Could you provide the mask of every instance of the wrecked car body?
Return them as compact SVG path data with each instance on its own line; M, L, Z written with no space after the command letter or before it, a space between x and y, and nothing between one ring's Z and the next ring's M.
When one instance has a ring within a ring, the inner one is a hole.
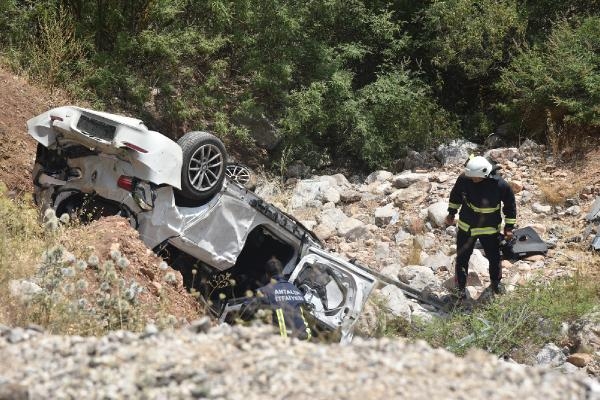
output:
M89 219L118 214L128 218L146 244L169 261L183 276L186 287L197 290L207 302L210 310L217 314L221 312L228 300L241 297L263 285L262 279L265 262L274 255L284 264L284 275L303 292L317 324L325 329L341 331L343 342L351 339L353 326L377 280L368 270L353 264L325 250L318 238L298 221L226 177L226 151L220 140L206 132L190 132L176 142L146 127L141 120L70 106L53 109L27 121L28 132L39 144L33 173L35 202L44 210L51 208L59 215L66 213Z

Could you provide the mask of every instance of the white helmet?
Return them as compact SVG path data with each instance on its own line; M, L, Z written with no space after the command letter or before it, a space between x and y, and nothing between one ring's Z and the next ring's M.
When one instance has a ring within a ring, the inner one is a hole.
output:
M470 177L474 177L487 178L493 170L493 166L485 157L479 156L471 156L467 162L465 166L465 176Z

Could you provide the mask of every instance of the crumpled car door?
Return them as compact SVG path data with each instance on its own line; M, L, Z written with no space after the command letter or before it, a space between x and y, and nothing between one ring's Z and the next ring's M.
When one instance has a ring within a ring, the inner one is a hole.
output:
M311 314L324 325L333 330L341 329L341 343L349 343L353 338L353 327L357 320L369 295L377 282L376 278L365 271L361 270L344 260L315 247L311 247L295 268L291 275L289 280L297 286L304 294L306 300L311 306Z

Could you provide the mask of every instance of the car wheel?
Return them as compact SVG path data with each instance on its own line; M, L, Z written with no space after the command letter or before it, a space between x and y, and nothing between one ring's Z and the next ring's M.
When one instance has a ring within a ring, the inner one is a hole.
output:
M250 168L242 164L236 163L229 163L226 168L226 174L230 179L244 187L249 190L254 190L256 187L256 179L254 174Z
M181 195L189 200L198 201L203 201L209 199L221 190L225 176L225 162L227 155L224 145L218 138L211 134L206 132L190 132L181 137L177 142L182 149L183 157L183 163L181 175Z

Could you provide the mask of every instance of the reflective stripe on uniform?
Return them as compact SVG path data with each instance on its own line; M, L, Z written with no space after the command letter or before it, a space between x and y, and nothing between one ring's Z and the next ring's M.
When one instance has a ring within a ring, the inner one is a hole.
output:
M303 308L300 309L302 319L306 327L306 330L307 336L306 340L310 340L312 336L311 330L306 320L303 312Z
M514 224L512 225L516 224L516 218L505 218L505 223L508 224Z
M466 232L468 232L470 228L470 226L466 223L460 220L457 220L457 224L458 228Z
M477 207L472 204L468 202L467 201L467 205L474 211L478 213L486 214L493 213L499 210L500 209L500 205L499 204L495 207L491 208L483 208Z
M472 228L471 231L471 236L488 235L494 234L499 232L499 229L492 227L484 227L482 228Z
M279 309L276 309L276 314L278 322L281 337L287 337L287 332L283 311L281 308L277 308Z
M448 208L454 209L458 210L460 208L461 204L453 203L449 203Z
M459 229L466 232L470 232L471 236L488 235L494 234L500 232L500 226L496 227L485 227L471 228L470 225L460 220L457 220L457 225Z

